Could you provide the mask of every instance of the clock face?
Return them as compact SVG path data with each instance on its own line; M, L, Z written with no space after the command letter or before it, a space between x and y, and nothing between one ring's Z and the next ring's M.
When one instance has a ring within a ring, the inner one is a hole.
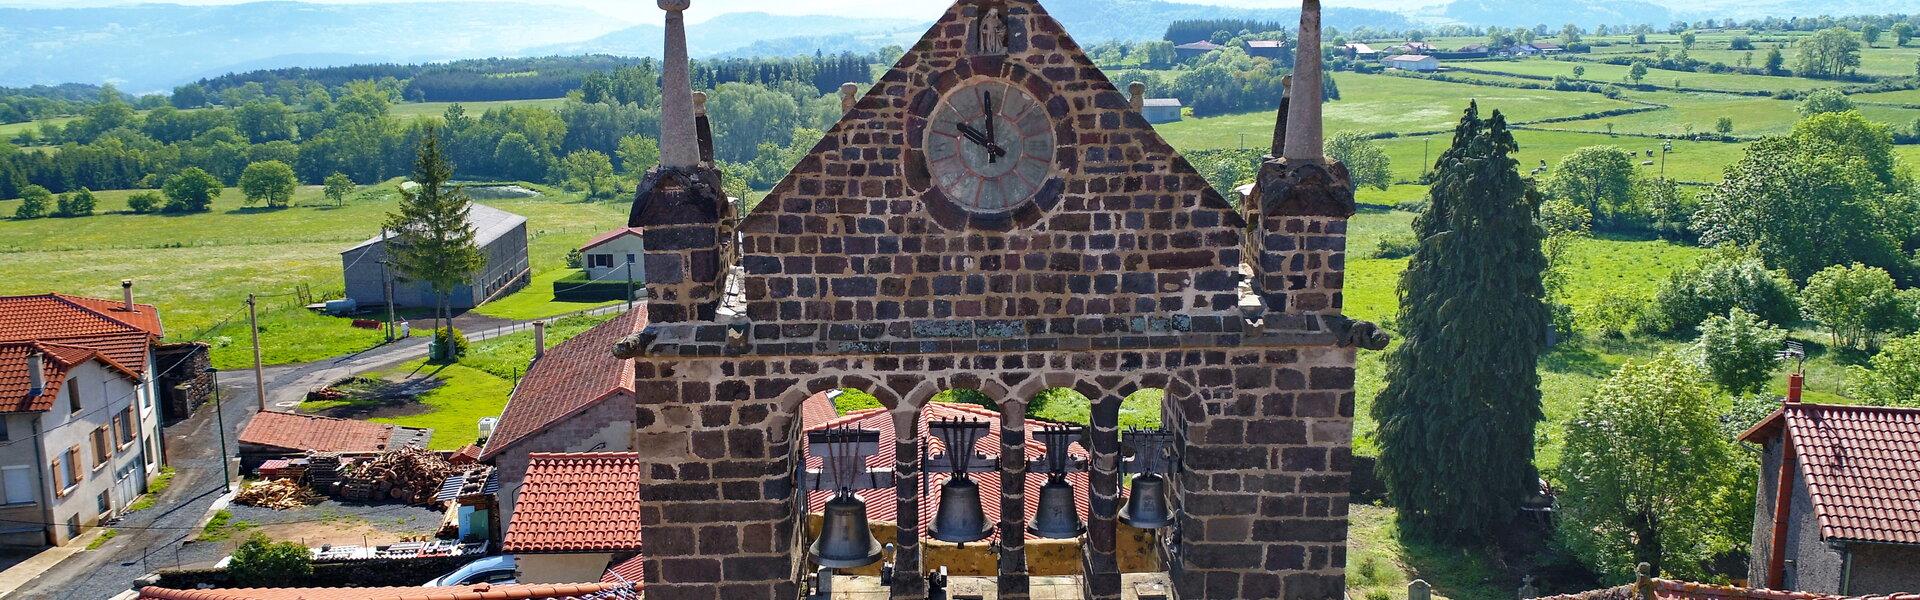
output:
M1046 107L1018 86L998 80L982 80L964 85L948 93L931 117L926 132L924 154L932 180L952 202L974 214L996 214L1009 212L1031 202L1053 173L1056 142L1053 124Z

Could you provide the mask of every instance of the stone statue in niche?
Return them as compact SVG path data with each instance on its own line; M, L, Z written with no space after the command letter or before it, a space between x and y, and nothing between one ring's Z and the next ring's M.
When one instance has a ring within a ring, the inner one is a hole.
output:
M1007 53L1008 37L1008 30L1005 16L999 7L992 7L979 19L977 27L979 39L979 55L1003 55Z

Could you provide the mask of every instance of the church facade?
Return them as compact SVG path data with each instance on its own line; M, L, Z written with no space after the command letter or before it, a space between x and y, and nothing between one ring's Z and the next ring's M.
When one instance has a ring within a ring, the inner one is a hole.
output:
M1353 214L1352 187L1339 164L1318 156L1318 103L1296 115L1293 134L1312 129L1314 158L1274 155L1247 207L1235 207L1214 190L1141 116L1137 99L1115 87L1036 0L961 0L888 71L753 212L738 216L720 193L709 162L669 157L643 181L631 223L646 239L650 323L609 350L632 361L647 596L654 599L795 598L811 565L805 537L800 404L815 393L849 387L876 395L894 417L893 479L901 521L891 542L892 598L927 597L919 511L923 440L914 425L930 398L947 389L974 389L999 404L1000 480L1025 476L1026 404L1043 389L1068 387L1091 399L1088 530L1081 541L1086 598L1121 598L1115 551L1121 493L1120 401L1141 389L1164 389L1163 416L1177 458L1166 499L1179 512L1175 524L1153 531L1179 598L1330 598L1342 597L1356 346L1382 347L1385 339L1341 315L1346 219ZM1024 491L1012 485L1000 496L997 586L1002 599L1027 598ZM675 119L674 53L669 49L665 121ZM670 47L683 0L667 0ZM1317 1L1305 12L1317 30Z

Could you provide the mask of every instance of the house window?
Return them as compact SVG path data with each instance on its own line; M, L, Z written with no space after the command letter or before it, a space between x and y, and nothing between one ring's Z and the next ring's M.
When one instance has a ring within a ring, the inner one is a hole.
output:
M69 538L78 536L81 532L80 516L76 514L69 517L66 521Z
M94 461L92 467L98 469L109 461L112 451L112 445L108 427L103 425L93 430L90 437L93 448Z
M627 264L631 264L636 263L636 255L632 253L625 254Z
M67 396L70 409L70 413L79 413L82 409L82 403L79 390L79 383L77 379L69 380L67 387Z
M9 419L4 415L0 415L0 441L10 441L10 435L8 431L8 423Z
M83 474L81 468L81 446L75 445L68 449L65 456L65 470L67 478L64 487L70 488L75 486L82 480Z
M71 486L65 466L64 456L56 456L50 463L49 479L55 483L55 497L63 497L67 488Z
M29 465L17 465L0 468L0 487L4 487L4 496L6 503L10 505L35 503L35 497Z
M102 491L96 498L98 513L104 515L111 512L111 503L109 491Z
M118 426L119 442L122 446L132 443L138 437L137 432L137 422L133 414L133 408L130 406L122 410L120 417L116 421Z
M588 255L589 261L589 268L611 268L613 263L611 254L593 254Z

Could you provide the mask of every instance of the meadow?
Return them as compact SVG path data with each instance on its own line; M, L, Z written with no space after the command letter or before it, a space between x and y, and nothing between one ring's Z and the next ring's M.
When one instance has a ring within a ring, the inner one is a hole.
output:
M390 182L364 188L339 208L326 201L316 186L299 187L290 209L246 207L238 190L227 189L208 212L182 215L129 213L125 205L133 190L101 191L95 216L0 221L0 295L54 292L116 298L120 279L135 279L138 299L161 306L169 341L204 340L213 345L215 366L226 369L252 365L243 301L250 292L260 296L264 364L307 362L366 349L385 340L380 332L350 328L344 319L317 315L304 309L302 300L338 297L343 290L339 252L377 234L386 215L397 204ZM548 197L487 201L489 205L529 217L530 255L537 278L564 270L565 253L600 232L625 224L626 206L581 201L578 196L550 191ZM506 316L536 319L596 305L552 302L551 291L536 284L500 302ZM19 201L0 201L0 214L12 214Z

